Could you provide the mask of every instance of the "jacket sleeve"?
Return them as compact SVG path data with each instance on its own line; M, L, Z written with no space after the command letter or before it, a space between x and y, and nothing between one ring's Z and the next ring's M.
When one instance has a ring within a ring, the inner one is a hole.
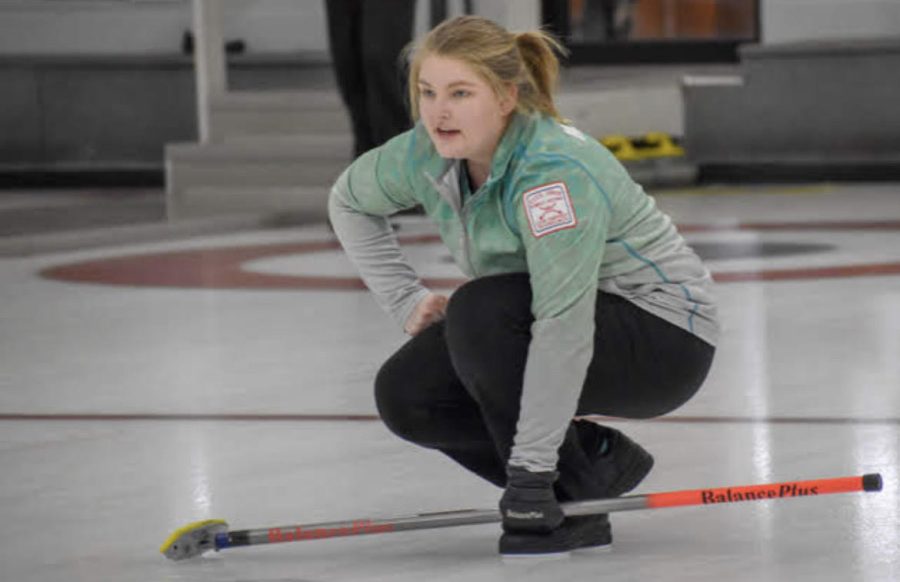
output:
M408 132L358 158L337 180L329 195L329 217L333 228L347 254L378 303L399 325L403 326L416 305L428 292L402 252L392 227L387 217L401 210L413 207L418 204L413 189L406 178L402 157L410 137Z
M517 429L509 464L535 471L555 470L558 459L558 451L576 409L589 364L593 354L598 277L612 214L610 199L601 185L578 164L549 156L546 161L535 161L516 184L517 223L525 248L532 290L532 338L526 363Z

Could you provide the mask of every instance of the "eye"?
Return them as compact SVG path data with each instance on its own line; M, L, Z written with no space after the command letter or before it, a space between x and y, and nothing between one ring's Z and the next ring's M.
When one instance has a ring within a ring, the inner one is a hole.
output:
M467 90L463 89L456 89L452 94L453 97L458 98L462 98L471 95L471 92Z
M420 95L423 97L429 98L433 98L435 96L435 92L431 89L427 88L421 88L420 91Z

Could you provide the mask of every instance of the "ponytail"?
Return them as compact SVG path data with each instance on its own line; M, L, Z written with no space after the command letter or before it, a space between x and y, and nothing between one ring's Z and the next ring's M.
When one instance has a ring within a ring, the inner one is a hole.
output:
M565 54L565 49L557 39L542 31L528 31L515 34L515 41L521 56L527 74L525 83L520 88L520 102L523 109L527 111L539 111L557 120L562 121L553 99L558 84L559 74L559 61L555 53Z

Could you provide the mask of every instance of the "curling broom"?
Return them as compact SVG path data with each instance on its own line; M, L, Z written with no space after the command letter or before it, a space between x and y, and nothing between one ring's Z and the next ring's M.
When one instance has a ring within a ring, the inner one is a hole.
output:
M483 509L418 514L413 516L385 519L367 519L229 531L227 522L215 519L195 522L178 529L162 544L160 551L169 559L182 560L199 556L208 551L255 545L302 541L395 532L501 522L500 512L495 509ZM566 517L633 510L771 500L854 492L877 492L883 488L880 473L859 476L740 486L685 490L562 503L561 507Z

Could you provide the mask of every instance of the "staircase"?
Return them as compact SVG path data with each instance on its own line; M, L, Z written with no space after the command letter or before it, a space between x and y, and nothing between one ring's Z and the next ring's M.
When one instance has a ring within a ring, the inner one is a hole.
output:
M329 91L268 92L229 92L210 100L210 134L208 143L169 144L166 148L167 212L170 221L231 214L300 214L311 220L325 220L327 195L331 185L351 160L353 146L348 117L337 94Z

